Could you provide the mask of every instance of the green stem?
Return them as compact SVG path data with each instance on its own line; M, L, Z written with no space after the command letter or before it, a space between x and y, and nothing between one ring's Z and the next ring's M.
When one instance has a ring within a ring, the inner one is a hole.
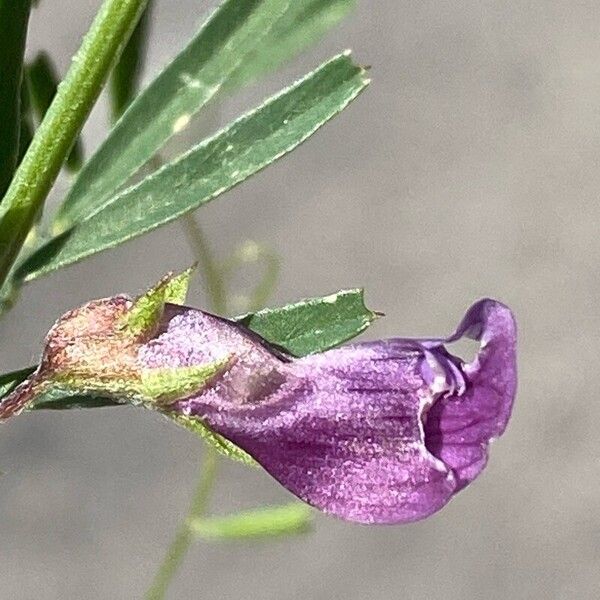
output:
M20 115L20 103L23 68L23 62L30 10L30 0L0 0L0 199L9 186L16 167L19 151Z
M52 103L57 91L59 80L57 73L48 54L42 51L36 57L25 69L24 81L27 85L31 101L31 106L37 117L38 121L42 121ZM76 172L81 168L83 161L83 151L80 138L77 138L69 154L65 163L65 167L71 171Z
M203 516L207 509L211 491L215 480L217 464L217 451L206 444L204 457L200 472L200 477L193 497L188 516L184 522L180 524L151 586L146 595L146 600L163 600L170 584L178 570L193 540L194 535L189 523Z
M206 287L211 309L221 314L227 313L227 295L223 279L216 261L199 225L192 215L187 214L181 220L189 242L193 249L199 263L206 283Z
M98 97L111 69L129 38L148 0L105 0L100 9L56 94L54 99L15 175L0 208L0 288L6 280L39 210L42 206L87 117Z

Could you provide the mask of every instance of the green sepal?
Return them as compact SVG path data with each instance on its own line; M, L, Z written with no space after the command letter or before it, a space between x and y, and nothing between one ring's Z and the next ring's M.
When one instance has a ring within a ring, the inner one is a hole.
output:
M94 396L99 395L103 398L124 399L120 403L141 404L144 399L139 392L139 381L132 377L128 377L119 373L112 373L108 376L90 373L75 372L71 373L56 373L46 380L48 388L43 391L51 392L50 397L60 397L60 393L69 396L85 395Z
M169 303L181 305L185 302L193 267L177 275L169 274L144 294L137 298L123 319L122 328L133 335L137 336L152 331L158 323L162 315L165 304Z
M229 357L222 360L203 365L197 365L185 367L149 369L142 371L139 386L139 393L142 398L152 401L167 403L178 399L182 399L194 392L202 389L216 375L226 368L230 361Z
M90 374L61 374L52 378L47 381L50 385L65 394L74 395L99 394L104 398L113 398L121 403L125 401L132 404L160 404L165 405L189 395L204 388L210 380L230 364L230 356L222 360L207 364L183 367L146 369L140 372L139 377L129 378L124 375L114 375L110 377Z
M219 434L215 432L197 418L181 415L166 413L169 419L174 421L178 424L199 436L206 442L227 458L241 462L247 465L257 467L258 463L246 452Z
M165 303L169 303L179 305L185 304L190 282L195 267L191 267L177 275L173 275L167 278L164 290L164 299Z

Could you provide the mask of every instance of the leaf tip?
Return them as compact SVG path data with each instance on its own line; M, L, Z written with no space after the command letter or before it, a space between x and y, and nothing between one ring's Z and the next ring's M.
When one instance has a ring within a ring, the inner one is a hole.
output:
M370 324L380 318L386 316L383 312L369 308L365 299L365 288L358 288L351 291L358 294L361 300L363 306L367 314L366 323Z

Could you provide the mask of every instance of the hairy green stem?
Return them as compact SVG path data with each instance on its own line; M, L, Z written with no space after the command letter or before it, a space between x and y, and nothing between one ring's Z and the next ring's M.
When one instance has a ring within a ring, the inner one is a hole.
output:
M5 281L22 247L27 235L79 133L123 47L127 42L148 0L105 0L100 9L56 94L51 106L36 133L13 179L0 208L0 288Z
M19 153L21 83L22 84L23 62L31 2L27 0L0 0L0 199L9 186L15 170Z
M200 475L187 518L184 522L180 524L174 537L168 549L164 559L157 572L152 585L146 595L146 600L164 600L169 586L175 576L193 541L194 535L190 523L195 519L202 517L206 512L216 475L217 461L217 451L206 444L203 460L200 471Z
M36 114L38 121L42 121L56 94L59 82L59 77L47 52L41 51L32 62L27 65L24 75L24 86L29 93L31 107ZM73 172L77 172L83 164L83 150L81 140L77 138L65 163L65 167ZM33 136L31 134L27 147Z

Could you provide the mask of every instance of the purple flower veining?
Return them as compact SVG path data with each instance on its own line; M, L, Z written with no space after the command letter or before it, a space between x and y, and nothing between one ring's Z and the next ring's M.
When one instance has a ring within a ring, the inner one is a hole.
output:
M115 397L122 401L139 401L150 387L141 385L151 373L183 373L210 365L218 366L203 373L202 383L161 403L141 400L169 415L195 418L248 453L289 491L322 511L350 521L365 523L403 523L425 518L443 507L454 495L476 478L486 465L489 443L503 433L509 419L516 389L516 327L511 311L499 302L485 298L471 307L453 335L443 339L394 339L354 344L301 358L290 357L238 323L192 308L165 303L160 317L150 330L134 335L118 324L134 303L120 296L89 304L64 316L49 333L41 368L0 404L0 418L21 411L33 391L60 374L61 385ZM444 345L465 336L480 341L480 349L471 363L450 354Z

